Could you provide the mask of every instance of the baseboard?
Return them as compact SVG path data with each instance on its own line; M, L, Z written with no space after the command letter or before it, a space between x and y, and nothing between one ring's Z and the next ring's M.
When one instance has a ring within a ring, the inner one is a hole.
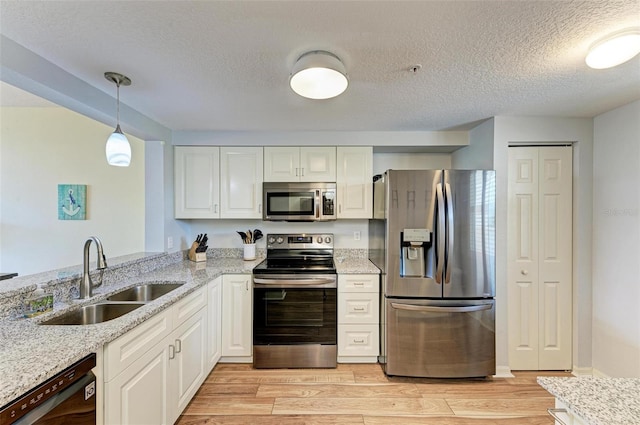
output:
M572 373L572 375L577 376L592 376L594 375L593 368L589 367L581 367L573 366Z
M492 376L495 378L511 378L515 377L511 372L511 370L509 366L496 366L496 374Z
M595 368L593 368L593 375L594 377L603 378L609 378L610 376Z

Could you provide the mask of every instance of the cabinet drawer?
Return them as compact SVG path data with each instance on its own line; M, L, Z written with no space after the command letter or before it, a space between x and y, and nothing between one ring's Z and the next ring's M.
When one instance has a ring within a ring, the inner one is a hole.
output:
M171 314L171 310L169 309L149 319L123 335L106 345L104 363L105 368L104 373L105 382L108 382L129 366L160 341L172 331Z
M379 323L379 295L376 293L340 293L338 296L338 324L346 323L374 324Z
M377 356L379 353L379 325L340 325L338 328L338 356Z
M356 274L350 275L342 274L338 276L338 288L339 292L379 292L379 275L364 275Z
M203 287L195 291L176 303L171 309L173 312L173 324L174 328L179 326L195 313L207 304L206 287Z

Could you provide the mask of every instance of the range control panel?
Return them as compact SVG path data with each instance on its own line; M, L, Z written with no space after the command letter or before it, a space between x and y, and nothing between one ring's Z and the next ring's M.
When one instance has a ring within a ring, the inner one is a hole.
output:
M267 249L333 249L333 243L334 241L333 234L308 234L267 234Z
M45 382L14 400L0 409L0 424L7 424L12 423L69 386L90 372L96 365L96 355L93 353L84 358Z

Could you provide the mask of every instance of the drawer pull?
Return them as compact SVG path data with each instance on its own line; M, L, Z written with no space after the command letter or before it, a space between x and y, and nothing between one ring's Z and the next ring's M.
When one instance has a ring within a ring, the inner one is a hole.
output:
M365 343L365 340L363 339L359 339L361 340L354 339L353 342L355 344L361 344Z
M353 310L356 311L365 311L365 308L363 307L354 307Z
M180 353L181 351L181 341L180 339L176 339L175 341L176 353Z
M354 281L353 286L360 286L360 287L364 286L364 282L355 282Z
M175 347L173 345L169 345L169 359L174 359L175 357Z
M558 422L562 425L566 425L566 423L560 418L558 414L560 413L567 414L567 410L562 408L550 408L546 410L549 414L551 416Z

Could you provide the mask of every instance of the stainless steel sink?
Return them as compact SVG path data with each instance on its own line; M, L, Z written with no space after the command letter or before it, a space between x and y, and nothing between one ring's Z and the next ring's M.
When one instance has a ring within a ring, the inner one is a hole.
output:
M97 303L81 307L77 309L40 323L42 325L85 325L101 323L120 317L144 305L143 303Z
M148 302L156 299L182 286L185 283L162 283L159 282L155 283L150 283L138 285L127 289L110 296L106 299L109 301L121 301L144 302Z

